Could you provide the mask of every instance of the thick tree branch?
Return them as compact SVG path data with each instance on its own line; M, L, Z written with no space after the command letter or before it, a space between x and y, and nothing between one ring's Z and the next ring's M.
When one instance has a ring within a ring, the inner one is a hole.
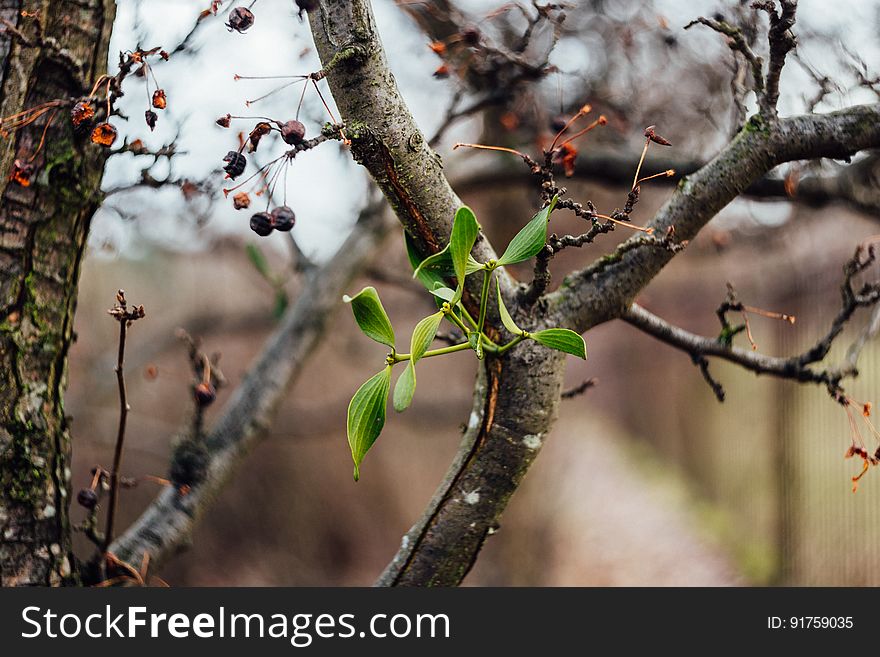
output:
M187 495L182 495L174 488L165 489L133 525L113 543L109 550L123 561L132 564L140 564L144 554L149 552L151 565L161 563L188 544L192 529L217 494L233 475L237 466L247 453L263 436L278 405L325 333L325 327L333 312L339 308L339 299L351 281L373 255L390 228L382 208L374 206L365 210L352 233L340 250L341 255L311 274L302 294L286 313L277 329L226 406L222 415L206 438L209 460L206 478L191 488Z
M381 585L456 585L467 574L487 536L493 533L507 503L538 452L557 412L562 381L562 356L529 342L481 364L480 378L474 394L474 408L482 410L473 417L454 463L421 519L406 536L397 555L377 583ZM424 254L436 251L447 242L453 217L460 203L443 174L440 160L428 147L399 93L388 67L368 1L323 0L318 12L310 12L309 20L320 57L325 64L343 52L352 53L326 76L350 135L354 157L367 168ZM515 300L513 280L499 271L503 294L515 315L524 315ZM472 253L481 262L495 256L487 241L481 235ZM545 327L540 315L520 317L530 331Z
M838 172L819 175L805 175L798 180L792 196L786 188L786 181L780 177L764 176L756 180L743 191L742 196L755 200L779 201L784 200L812 207L822 207L834 203L845 203L853 209L880 218L880 158L875 152L848 166L842 166ZM573 179L594 181L629 188L635 164L639 158L639 153L626 150L597 150L591 149L578 155ZM470 169L453 179L453 185L461 194L516 184L524 185L533 183L534 177L528 170L520 166L494 166ZM646 164L646 171L651 172L673 169L675 176L659 178L652 182L653 186L673 186L706 165L706 161L667 153L666 149L651 155Z
M678 240L691 240L708 221L752 184L776 166L785 162L823 157L845 159L862 150L880 147L880 104L854 106L834 113L806 115L788 118L769 124L754 116L731 143L717 156L693 175L682 180L670 199L658 212L649 225L656 234L663 235L673 226ZM560 290L546 297L551 311L562 324L581 331L623 314L634 298L662 269L674 255L672 251L647 247L632 248L635 237L623 243L616 252L569 276Z

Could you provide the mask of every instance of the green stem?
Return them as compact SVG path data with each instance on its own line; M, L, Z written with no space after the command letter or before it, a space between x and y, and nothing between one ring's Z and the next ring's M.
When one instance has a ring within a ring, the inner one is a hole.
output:
M463 343L427 351L423 354L422 358L427 358L466 350L472 348L468 342ZM411 354L393 354L391 358L395 364L399 362L406 361L411 359Z
M482 333L487 311L488 303L489 290L492 274L492 270L486 270L484 273L484 277L481 294L479 318L477 328L478 331Z
M508 343L502 346L498 347L497 355L502 355L513 347L521 342L527 338L527 335L520 335L515 338Z
M450 309L445 315L448 320L462 330L466 337L472 330L465 326L463 322L456 316L453 309ZM463 310L464 307L460 306Z
M469 313L466 309L463 304L459 305L459 306L465 319L469 322L473 329L477 329L477 323Z

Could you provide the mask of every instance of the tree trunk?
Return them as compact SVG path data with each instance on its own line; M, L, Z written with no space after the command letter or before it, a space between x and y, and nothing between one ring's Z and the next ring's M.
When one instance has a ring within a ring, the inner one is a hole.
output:
M73 584L78 578L72 553L68 510L70 499L70 439L61 396L66 383L67 354L72 341L78 277L91 217L98 206L105 151L90 143L88 129L74 132L67 108L59 108L38 156L30 187L8 181L14 160L28 160L38 147L51 112L0 141L0 385L0 586ZM51 100L75 98L88 94L92 84L106 69L109 38L115 14L114 0L0 0L0 16L15 25L29 43L0 32L0 115L8 116Z

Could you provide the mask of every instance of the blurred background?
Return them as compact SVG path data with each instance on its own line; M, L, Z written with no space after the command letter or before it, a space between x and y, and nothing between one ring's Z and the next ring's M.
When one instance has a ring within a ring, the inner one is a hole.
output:
M756 376L716 361L711 368L728 393L720 405L688 357L617 321L587 333L588 362L570 360L566 377L570 388L595 377L597 385L563 403L558 423L466 582L470 585L880 585L880 481L872 471L851 491L860 464L843 458L851 439L846 413L821 389ZM106 202L94 219L89 256L83 266L66 407L74 422L74 490L88 484L90 467L111 460L118 408L114 367L116 325L106 314L119 287L148 313L130 332L127 360L130 405L126 463L129 476L166 475L172 441L191 415L189 363L174 329L183 327L221 355L228 382L207 417L214 418L277 322L279 310L300 294L296 265L304 256L321 263L334 255L365 202L369 181L344 148L332 143L296 158L283 191L297 214L295 258L284 235L258 238L220 192L222 158L255 123L245 120L223 130L214 120L226 114L290 119L303 89L284 80L238 80L234 77L306 74L320 68L308 31L290 0L260 0L252 6L256 24L243 34L226 31L224 16L234 4L197 23L208 0L119 0L111 52L160 45L173 55L154 71L169 100L154 133L135 120L118 123L121 134L154 149L173 143L178 154L169 159L123 154L110 159L105 178ZM694 17L718 15L742 25L758 51L765 45L766 19L740 2L591 0L568 3L564 24L528 3L458 0L454 3L375 0L374 8L397 82L427 136L443 128L435 146L464 202L472 206L491 241L502 245L531 217L539 200L516 158L451 148L459 140L538 150L553 136L552 123L589 102L609 123L578 142L578 170L566 184L571 196L607 211L624 204L648 124L674 145L650 150L642 175L708 160L742 121L734 99L738 69L721 36L703 27L683 29ZM466 353L426 362L412 408L390 416L355 485L344 430L348 400L385 352L361 334L342 302L325 338L288 394L271 428L198 526L191 548L157 572L172 585L368 585L380 573L444 476L468 413L476 364ZM732 202L638 299L649 310L698 334L717 335L716 310L731 282L744 303L797 316L796 324L752 317L752 332L762 354L799 354L826 332L838 307L843 265L860 242L877 232L880 204L876 153L856 162L866 174L824 194L808 194L816 180L844 180L844 163L796 164L774 173L772 189ZM840 0L832 10L819 1L800 3L797 50L785 68L781 114L829 110L878 99L868 62L880 61L880 3ZM431 309L433 301L411 277L399 229L349 292L374 284L398 332L405 332ZM554 281L600 257L629 235L620 229L584 249L568 249L553 261ZM880 402L879 347L869 344L847 392L858 401ZM487 43L550 71L535 79L462 45L461 31L475 28ZM644 224L670 195L674 180L645 185L632 219ZM122 497L121 526L135 519L158 491L145 482ZM301 116L311 136L330 118L317 94L307 93ZM142 80L131 80L121 110L133 117L143 112ZM870 316L858 314L828 359L835 363ZM262 144L253 161L269 162L286 148L276 140ZM583 233L576 218L556 213L552 231ZM279 281L270 284L253 263L264 259ZM449 113L474 106L480 109L447 126ZM512 272L528 281L530 264ZM755 98L747 93L742 99L749 114Z

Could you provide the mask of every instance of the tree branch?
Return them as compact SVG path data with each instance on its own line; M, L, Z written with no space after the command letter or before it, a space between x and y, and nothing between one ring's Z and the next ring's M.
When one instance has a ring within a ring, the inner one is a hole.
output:
M853 107L828 114L814 114L788 118L769 124L755 116L722 152L693 175L683 179L674 193L649 224L657 235L665 235L673 226L677 240L691 240L708 221L753 183L779 164L790 161L826 157L845 160L861 150L880 147L880 103ZM636 296L662 269L675 254L670 250L632 246L639 237L632 237L612 254L569 276L561 289L545 297L558 322L582 332L598 324L623 314Z
M476 409L455 460L425 513L404 539L396 556L377 583L381 585L456 585L468 572L485 540L497 528L500 516L537 454L557 412L563 372L561 355L529 342L505 353L502 358L489 358L481 364L473 401ZM328 74L327 79L346 125L350 128L353 156L368 169L423 254L435 252L447 242L454 213L461 204L444 176L439 158L428 148L398 90L388 67L368 1L323 0L318 11L308 16L321 61L328 62L343 48L355 48L359 56L351 57ZM503 294L513 314L528 322L531 330L545 328L543 318L536 314L526 316L516 301L514 281L498 269ZM480 235L472 254L482 262L496 257L487 240ZM489 321L494 326L499 319L491 308Z
M812 207L821 207L838 202L847 204L853 209L880 218L880 190L876 181L880 178L880 157L873 153L835 173L804 176L798 180L792 196L786 188L786 181L778 177L764 176L757 179L744 190L742 195L752 199L773 201L784 200ZM572 179L596 181L628 188L631 184L633 168L639 157L639 153L626 150L591 150L579 154ZM523 167L493 167L474 168L453 179L455 189L464 194L489 188L532 183L535 177ZM654 187L678 185L682 178L691 175L706 165L706 161L688 157L671 155L664 150L651 156L647 162L650 171L675 170L675 176L658 178L652 183Z
M232 477L237 466L247 453L263 436L276 408L325 333L324 328L331 315L339 306L339 300L344 290L374 253L391 227L384 215L383 207L371 206L363 212L354 230L340 250L340 255L311 274L302 294L289 310L225 408L224 412L206 438L209 460L205 479L192 487L188 494L182 496L175 488L166 488L131 527L111 545L110 551L125 563L139 564L147 552L154 567L187 545L193 527L228 480Z
M842 398L841 379L858 375L857 362L864 345L880 330L880 317L876 311L859 337L848 350L846 358L840 366L820 370L810 367L825 359L833 344L858 309L875 306L880 302L880 281L867 282L855 289L854 278L868 269L876 260L873 244L857 247L853 258L844 265L844 281L841 287L841 306L828 331L815 345L801 354L787 358L771 357L736 347L731 344L732 337L711 339L692 334L668 323L636 304L632 304L622 316L625 321L654 337L688 353L696 364L720 401L724 400L723 388L709 374L707 356L718 357L737 364L757 374L770 374L780 378L825 385L835 401ZM725 324L725 329L730 329L722 315L724 306L718 312Z

